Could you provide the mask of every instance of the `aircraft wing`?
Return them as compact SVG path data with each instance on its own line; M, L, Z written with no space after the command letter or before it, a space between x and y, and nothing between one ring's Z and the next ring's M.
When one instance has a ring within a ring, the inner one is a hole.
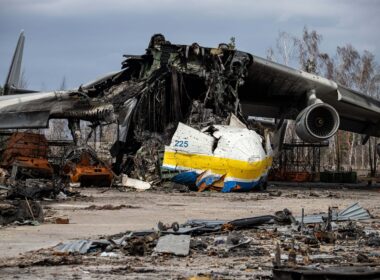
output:
M239 96L242 103L243 111L247 115L278 118L285 117L291 119L295 119L301 111L308 106L307 92L315 90L316 97L324 103L333 107L339 115L340 120L339 129L345 130L372 136L380 137L380 101L353 90L340 85L335 82L319 76L285 66L253 55L253 61L248 70L248 76L245 83L240 92Z
M55 92L28 93L19 95L10 95L0 96L0 129L17 128L43 128L48 127L49 118L54 114L58 115L72 108L77 99L75 96L71 96L70 92L57 91Z

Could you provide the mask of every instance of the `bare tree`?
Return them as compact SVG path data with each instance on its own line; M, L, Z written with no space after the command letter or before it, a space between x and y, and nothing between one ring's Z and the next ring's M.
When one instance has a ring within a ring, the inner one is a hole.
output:
M298 58L301 69L307 72L314 73L318 73L318 66L320 51L319 49L321 40L322 40L322 35L318 34L316 30L309 31L305 25L303 32L302 39L295 39L295 44L298 48Z
M282 31L280 31L276 40L276 44L277 50L282 59L283 64L288 65L290 65L291 61L295 56L295 52L297 45L298 40L292 35L289 33Z
M272 47L271 47L267 49L266 54L266 58L271 61L275 61L276 63L277 59L276 58L275 53Z

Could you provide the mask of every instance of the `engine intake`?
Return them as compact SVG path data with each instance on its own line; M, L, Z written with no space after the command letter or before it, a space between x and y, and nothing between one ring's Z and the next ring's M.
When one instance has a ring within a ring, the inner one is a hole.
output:
M299 137L304 141L310 143L323 141L328 139L334 135L337 131L339 127L340 123L339 115L335 109L331 106L327 104L321 103L316 103L307 107L297 116L296 121L296 132Z

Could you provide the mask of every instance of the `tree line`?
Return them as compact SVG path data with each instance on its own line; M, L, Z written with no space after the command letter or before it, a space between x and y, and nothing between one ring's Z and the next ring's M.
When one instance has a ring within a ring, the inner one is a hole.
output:
M359 91L367 95L380 100L380 73L379 66L375 60L375 56L370 52L366 50L360 52L355 47L350 44L336 47L335 52L331 54L323 51L321 47L323 36L315 30L310 30L305 26L300 37L283 31L279 32L275 47L268 48L267 53L268 59L312 73L322 76L328 79L333 80L342 85ZM371 176L375 175L378 161L376 150L376 146L379 141L376 137L370 137L367 142L363 145L363 136L349 132L339 131L330 141L329 148L324 150L322 156L321 164L324 169L342 171L340 170L365 169L370 170ZM288 128L286 139L287 142L293 142L299 140L294 132L294 123L291 123Z

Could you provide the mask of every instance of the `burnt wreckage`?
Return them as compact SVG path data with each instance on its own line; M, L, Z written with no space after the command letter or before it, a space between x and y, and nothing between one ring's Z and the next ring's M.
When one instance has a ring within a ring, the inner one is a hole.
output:
M91 121L92 127L114 123L118 124L117 140L111 149L112 156L117 158L114 168L117 173L122 171L129 173L132 159L126 155L134 154L147 139L158 138L162 145L169 143L179 121L184 122L199 129L211 124L224 124L231 113L235 114L245 123L248 115L277 118L277 131L284 131L285 119L296 119L296 133L306 142L317 142L328 139L341 129L366 135L365 141L371 136L380 137L380 101L376 100L324 78L302 71L293 69L232 48L227 44L221 44L216 48L204 48L195 43L191 45L170 44L162 34L153 35L145 54L140 56L126 55L121 70L81 86L77 90L46 92L36 92L18 88L24 38L21 33L5 87L5 95L0 97L0 128L39 128L48 126L49 119L60 118L68 119L70 128L75 144L82 148L85 144L81 137L80 120Z
M152 132L163 134L169 140L174 131L178 122L183 121L197 124L206 122L213 118L215 123L221 122L232 113L243 116L238 94L239 88L243 85L248 73L247 67L252 63L252 56L246 53L230 49L228 45L222 44L217 48L213 49L201 47L195 43L189 46L181 45L174 45L165 40L164 36L159 34L153 36L145 55L139 56L126 56L126 60L122 64L123 71L103 81L81 88L88 96L102 99L113 106L113 110L108 106L103 110L109 110L108 112L98 111L95 119L100 120L102 116L109 116L117 111L119 127L118 140L111 149L111 155L117 158L116 168L120 166L124 154L134 153Z

